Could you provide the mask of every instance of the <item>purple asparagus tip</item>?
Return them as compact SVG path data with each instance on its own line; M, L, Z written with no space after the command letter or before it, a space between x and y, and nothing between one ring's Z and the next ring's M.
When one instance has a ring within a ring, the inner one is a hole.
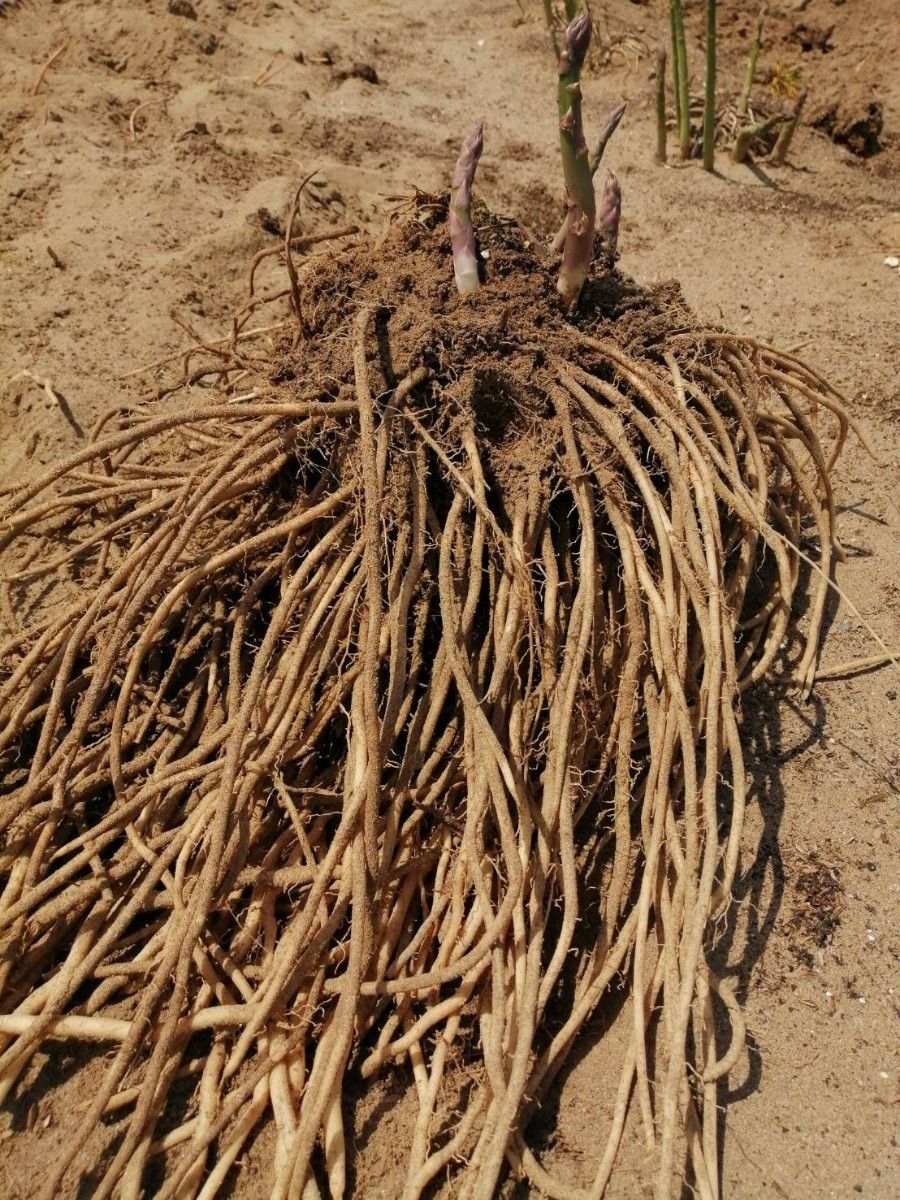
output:
M621 213L621 190L617 177L613 172L609 171L605 179L598 212L598 227L610 247L612 255L616 254L619 225Z
M477 167L483 148L483 123L479 123L464 141L452 176L449 212L449 223L456 285L461 294L475 292L479 286L478 262L474 231L471 220L472 188Z
M561 75L573 71L577 72L581 69L589 47L592 31L592 20L589 12L585 10L580 13L570 22L565 31L563 51L560 58L559 71Z
M476 168L483 149L483 122L480 122L469 134L464 141L454 170L451 186L455 188L471 188ZM468 201L472 200L469 194Z

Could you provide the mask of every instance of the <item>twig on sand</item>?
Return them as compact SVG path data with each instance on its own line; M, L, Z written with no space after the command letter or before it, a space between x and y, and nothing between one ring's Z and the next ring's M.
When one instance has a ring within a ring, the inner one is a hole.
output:
M87 435L75 416L68 401L62 393L48 380L35 374L28 369L24 369L12 377L9 381L11 383L20 378L27 379L43 389L48 398L57 406L78 437L83 440Z
M33 85L31 95L36 97L42 85L49 69L68 47L68 40L55 49L43 64L40 69Z
M139 114L146 109L151 106L159 104L165 107L166 101L164 97L148 99L137 105L132 111L129 118L129 128L132 141L136 141L138 137L138 130L136 124L136 119Z

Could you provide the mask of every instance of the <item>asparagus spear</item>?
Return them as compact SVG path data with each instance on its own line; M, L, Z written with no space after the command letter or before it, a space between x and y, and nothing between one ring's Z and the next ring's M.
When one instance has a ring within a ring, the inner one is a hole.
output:
M777 165L783 165L790 144L799 122L801 114L807 98L807 92L804 88L796 97L791 115L781 128L771 156L771 161Z
M558 95L560 144L568 207L565 238L557 289L570 310L577 301L590 268L596 207L587 146L582 126L580 73L589 46L592 27L590 14L586 10L577 15L566 28L563 47L558 64Z
M690 123L687 60L686 44L681 0L672 0L671 15L674 40L674 52L677 64L677 79L678 95L677 100L678 128L681 156L684 160L690 157Z
M670 28L673 98L676 134L680 134L681 124L681 95L679 58L677 50L677 26L675 4L670 3Z
M706 13L706 73L702 148L704 169L711 172L714 168L715 142L716 62L716 8L717 0L707 0Z
M657 77L656 110L657 131L656 162L665 163L667 159L666 97L665 92L666 51L665 45L660 45L657 54Z
M598 226L609 248L611 257L616 256L618 233L621 213L621 189L617 178L613 171L609 171L605 179L598 211Z
M747 115L750 94L754 80L756 67L761 41L763 25L767 10L764 4L758 16L753 39L750 48L744 83L737 105L737 116L742 119Z
M477 252L474 231L471 220L472 187L477 166L483 147L483 124L480 123L465 139L452 176L449 211L449 223L456 285L461 294L473 293L480 287Z

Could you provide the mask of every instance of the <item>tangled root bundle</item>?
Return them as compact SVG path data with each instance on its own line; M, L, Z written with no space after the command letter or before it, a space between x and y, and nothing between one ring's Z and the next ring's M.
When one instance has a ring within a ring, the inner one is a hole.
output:
M274 1118L273 1197L345 1193L344 1083L408 1064L418 1099L403 1196L411 1200L451 1174L453 1194L488 1200L507 1168L553 1198L603 1195L630 1112L652 1152L658 1197L673 1195L687 1178L702 1197L717 1196L716 1086L741 1055L743 1023L732 993L707 962L712 924L726 912L736 871L746 785L739 724L740 693L785 656L801 689L814 680L822 610L837 547L829 473L848 426L838 397L813 370L752 340L698 327L673 286L646 293L612 270L587 287L574 318L560 311L551 273L513 224L484 215L492 286L464 299L452 287L442 205L421 197L374 242L360 237L288 266L299 334L264 353L246 323L273 295L255 294L226 342L197 350L182 390L147 408L112 412L78 453L7 498L2 527L4 641L0 698L2 873L0 976L0 1092L25 1081L35 1053L53 1043L107 1042L105 1074L43 1186L54 1197L87 1171L93 1197L136 1197L162 1155L162 1199L216 1195L257 1126ZM589 1173L576 1185L552 1176L529 1146L529 1121L599 1005L627 989L614 1114ZM799 590L809 591L805 640L791 622ZM728 1048L716 1050L715 1021L731 1030Z

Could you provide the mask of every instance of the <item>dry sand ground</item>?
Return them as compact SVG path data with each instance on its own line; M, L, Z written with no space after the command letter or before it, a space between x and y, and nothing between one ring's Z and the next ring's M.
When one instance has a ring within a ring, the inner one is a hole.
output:
M551 68L538 0L222 0L218 1L30 0L0 6L0 237L0 469L5 481L33 471L67 448L104 408L157 388L161 374L123 375L187 344L170 312L212 336L241 297L247 260L273 239L299 177L319 170L303 217L309 228L376 220L385 194L442 186L460 136L479 115L487 120L487 147L479 180L485 199L542 230L556 218L558 198ZM602 47L586 87L593 121L621 97L631 106L608 156L623 185L622 267L643 282L675 276L701 316L796 347L844 390L882 457L876 466L852 445L838 473L842 536L850 554L839 581L886 643L900 645L898 465L900 274L882 261L900 250L900 74L895 70L900 18L896 0L800 0L774 5L760 63L765 75L799 65L810 89L809 118L848 134L856 149L881 147L864 159L804 124L787 167L658 168L652 164L652 65L663 3L597 2ZM897 976L900 676L887 669L820 686L809 705L759 690L745 705L756 791L747 829L740 910L718 949L746 1004L751 1048L723 1092L725 1196L883 1199L900 1193L897 1147L899 980ZM46 1087L53 1063L4 1119L26 1136L0 1135L0 1195L35 1195L43 1164L72 1129L73 1109L100 1063L94 1059L56 1090ZM546 1122L543 1155L577 1181L586 1173L611 1102L601 1038L569 1070ZM393 1198L413 1107L400 1076L352 1099L358 1196ZM738 85L755 4L721 0L723 89ZM832 616L825 662L873 652L873 640L844 604ZM268 1137L261 1133L234 1195L265 1196ZM633 1145L612 1194L640 1195L640 1150ZM694 70L699 77L700 3L688 1ZM35 382L20 371L51 381L70 417ZM62 46L36 95L31 94L42 63Z

